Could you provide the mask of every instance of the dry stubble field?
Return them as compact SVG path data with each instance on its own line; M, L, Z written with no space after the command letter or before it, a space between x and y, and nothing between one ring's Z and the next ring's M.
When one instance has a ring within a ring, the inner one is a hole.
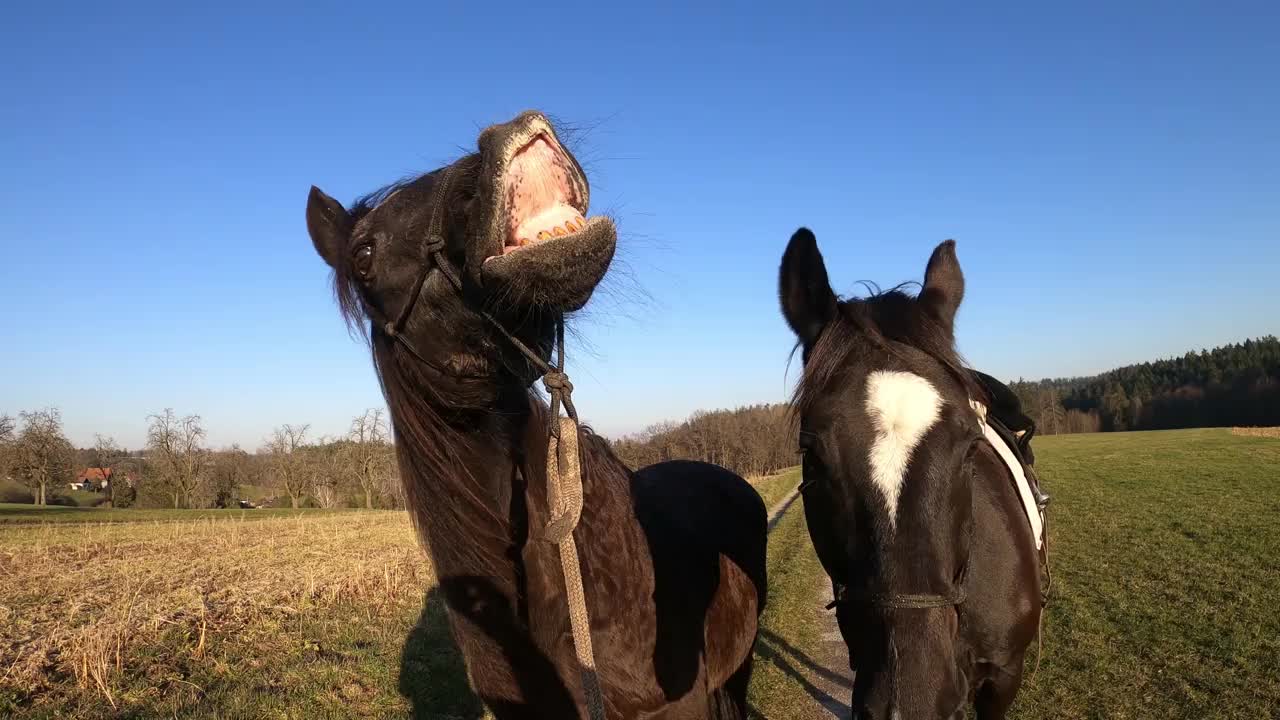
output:
M29 506L0 506L0 718L335 718L362 717L481 718L451 643L429 567L403 513L373 511L193 511L31 510ZM1233 434L1226 429L1038 438L1039 466L1055 499L1050 524L1057 587L1046 618L1043 664L1014 709L1017 718L1278 718L1280 676L1280 438ZM751 699L758 716L779 720L812 703L813 689L796 679L796 659L815 656L821 627L814 609L820 571L807 544L799 502L779 522L770 543L770 606ZM795 474L783 474L757 484L770 505L795 485Z

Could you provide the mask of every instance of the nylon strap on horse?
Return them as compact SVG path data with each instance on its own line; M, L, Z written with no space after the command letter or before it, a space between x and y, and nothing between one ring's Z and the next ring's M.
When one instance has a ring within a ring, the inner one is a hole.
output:
M571 398L572 385L564 371L564 317L556 319L556 365L551 365L511 333L486 310L473 308L518 350L542 375L543 384L550 397L547 462L548 501L551 518L544 530L543 539L557 545L564 576L569 617L576 657L581 667L582 683L590 720L605 720L605 705L596 668L580 562L573 533L579 521L583 504L583 491L578 441L578 417ZM399 342L418 360L440 372L464 379L479 379L484 376L456 375L427 360L403 335L403 330L433 266L441 272L459 294L463 295L463 283L445 258L446 245L443 230L443 209L453 177L453 168L445 169L435 196L425 249L426 256L408 301L394 321L385 323L381 328L385 334ZM562 404L567 417L559 416Z

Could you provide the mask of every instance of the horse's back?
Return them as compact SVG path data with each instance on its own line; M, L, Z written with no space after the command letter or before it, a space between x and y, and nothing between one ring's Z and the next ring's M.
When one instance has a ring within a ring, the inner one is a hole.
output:
M763 599L765 553L767 529L767 511L760 496L748 482L735 473L714 464L684 460L672 460L648 466L637 471L633 483L633 493L637 511L652 522L665 527L675 536L682 536L686 542L713 548L738 563L758 586Z
M735 473L716 465L697 461L673 460L646 466L635 473L634 494L638 510L693 542L706 543L737 562L757 580L754 570L758 567L761 573L758 579L763 590L763 570L767 525L767 511L760 496L748 482Z
M659 655L689 659L691 653L705 657L707 682L716 695L727 693L733 707L745 702L745 682L749 675L759 613L763 611L767 590L766 560L767 512L759 494L743 478L719 466L693 461L670 461L649 466L634 473L633 501L652 554L655 573L655 597L659 618L657 638ZM660 684L668 693L688 690L696 668L678 661L657 667Z

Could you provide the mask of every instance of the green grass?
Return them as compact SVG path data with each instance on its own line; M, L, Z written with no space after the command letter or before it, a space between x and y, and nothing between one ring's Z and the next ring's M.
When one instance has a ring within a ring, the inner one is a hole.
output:
M1225 429L1049 437L1036 440L1039 471L1054 498L1049 520L1055 587L1044 625L1044 657L1037 678L1025 685L1015 709L1018 718L1274 718L1280 701L1280 440L1235 436Z
M1045 437L1035 440L1039 471L1054 498L1049 520L1055 588L1044 622L1043 661L1034 679L1035 647L1028 656L1028 676L1011 714L1012 718L1078 718L1120 720L1151 718L1280 718L1280 439L1235 436L1225 429L1181 431ZM770 605L764 617L758 664L751 688L752 707L768 718L812 717L814 694L797 659L821 656L815 633L814 573L822 573L809 547L798 504L781 520L770 539ZM795 652L776 652L769 634L788 640Z
M776 504L795 488L800 483L800 470L797 466L772 475L755 480L752 485L762 497L767 510L772 510Z
M749 691L749 702L754 717L777 718L804 717L800 708L811 708L813 703L801 680L802 666L812 661L822 629L817 590L823 581L824 574L810 543L802 506L797 501L778 520L769 538L768 557L769 592L765 611L761 619L752 679ZM787 473L786 492L793 488L799 476L799 469Z
M104 494L90 491L66 489L65 485L47 488L47 495L51 504L56 504L89 507L102 502L105 498ZM16 481L9 479L0 479L0 505L7 504L6 500L19 504L31 501L31 491Z
M249 500L259 501L269 497L275 497L279 494L273 489L263 486L243 484L245 485L240 485L236 497Z

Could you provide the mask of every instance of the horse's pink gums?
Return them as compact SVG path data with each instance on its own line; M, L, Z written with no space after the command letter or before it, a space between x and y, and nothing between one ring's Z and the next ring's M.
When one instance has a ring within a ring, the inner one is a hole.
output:
M581 212L575 207L569 178L568 161L546 138L539 136L512 158L504 179L507 208L508 237L506 238L504 252L509 252L527 244L573 233L582 228L585 223Z

